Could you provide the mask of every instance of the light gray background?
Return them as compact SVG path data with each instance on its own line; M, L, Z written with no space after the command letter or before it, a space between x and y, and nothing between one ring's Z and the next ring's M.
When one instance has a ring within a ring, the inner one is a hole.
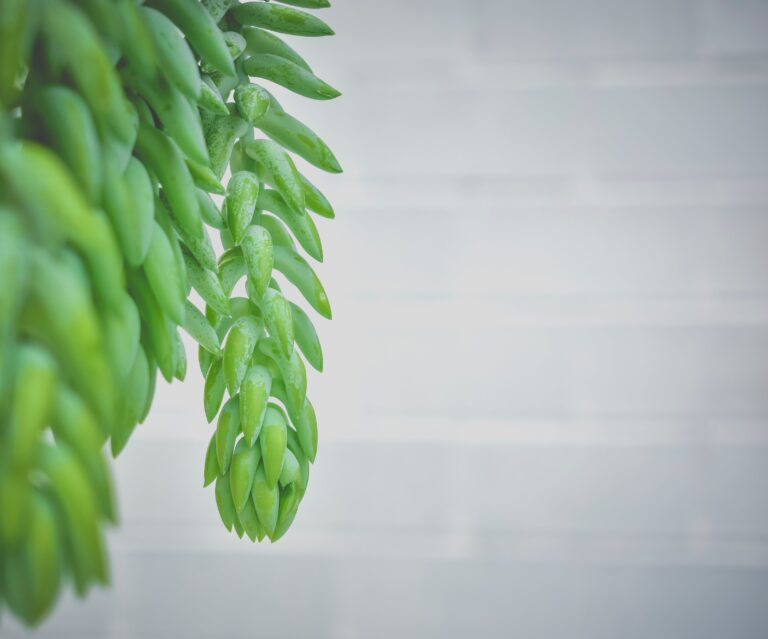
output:
M307 496L290 533L277 546L254 546L226 534L218 521L212 490L200 488L206 439L211 431L202 415L202 380L194 364L186 384L160 388L153 415L116 464L123 525L110 536L115 586L78 604L67 597L39 636L62 638L272 637L368 639L382 637L739 638L768 636L768 35L768 2L760 0L338 0L324 15L339 32L335 39L296 42L320 75L346 93L332 104L286 98L285 102L331 143L347 171L343 177L316 177L338 208L337 221L319 221L328 259L319 269L333 302L335 320L319 324L327 361L326 373L310 378L310 394L318 409L322 444ZM6 620L2 637L26 636Z

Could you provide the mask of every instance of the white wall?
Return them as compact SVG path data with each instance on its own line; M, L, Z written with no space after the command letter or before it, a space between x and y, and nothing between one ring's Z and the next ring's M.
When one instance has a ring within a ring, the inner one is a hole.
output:
M187 384L161 388L153 416L117 463L123 524L111 537L115 587L82 603L64 602L40 637L255 637L340 638L551 637L601 639L645 637L768 637L768 41L768 0L338 0L325 16L337 30L337 38L297 43L319 74L346 93L332 104L285 98L290 106L331 143L347 172L341 177L314 176L337 205L338 218L317 223L325 240L326 264L319 269L333 302L334 322L319 322L327 372L310 380L310 394L318 409L322 444L307 496L290 533L277 546L254 546L227 535L218 522L212 491L200 488L206 437L199 371L193 366ZM25 636L9 623L2 636Z

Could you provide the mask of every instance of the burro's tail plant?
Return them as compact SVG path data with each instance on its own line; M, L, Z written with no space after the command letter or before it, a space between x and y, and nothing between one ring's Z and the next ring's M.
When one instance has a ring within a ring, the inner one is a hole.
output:
M312 215L335 217L327 198L296 168L291 153L332 174L342 171L332 152L313 131L286 112L273 94L250 79L256 77L318 101L339 96L281 36L331 36L327 23L304 9L324 9L328 0L235 1L223 0L0 0L0 434L0 604L29 625L46 616L67 581L80 596L110 579L103 530L117 520L108 461L102 451L107 441L116 456L150 410L158 372L167 380L185 378L187 364L179 327L199 343L198 359L205 381L203 404L206 419L217 424L202 465L205 485L215 484L215 500L226 528L254 540L281 538L295 518L317 451L317 417L306 395L306 362L319 371L323 365L321 348L310 316L280 290L289 281L320 316L331 318L329 300L308 259L323 261L322 245ZM224 251L218 257L210 236L217 230ZM206 306L202 310L189 299L192 288Z

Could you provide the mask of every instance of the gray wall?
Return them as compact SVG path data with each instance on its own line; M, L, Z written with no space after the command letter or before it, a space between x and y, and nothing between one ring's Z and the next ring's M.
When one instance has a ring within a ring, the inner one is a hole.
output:
M731 638L768 637L768 5L766 0L338 0L325 15L339 35L329 40L296 43L321 75L346 92L334 103L285 100L335 147L347 173L317 180L337 204L338 220L319 223L328 258L320 270L334 305L335 320L321 325L328 370L309 381L320 419L321 447L308 495L289 535L276 546L253 546L226 534L218 522L212 491L200 488L205 441L211 430L202 417L202 382L194 366L187 384L161 388L154 413L117 465L123 523L111 537L115 586L82 604L66 599L40 637L273 637L369 639L383 637ZM5 638L23 636L11 622L0 632Z

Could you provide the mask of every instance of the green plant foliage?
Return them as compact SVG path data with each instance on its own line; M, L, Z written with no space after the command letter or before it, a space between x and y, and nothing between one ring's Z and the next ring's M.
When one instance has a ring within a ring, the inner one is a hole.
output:
M206 379L200 412L217 424L200 469L226 527L253 540L279 539L291 525L306 489L310 464L318 453L315 411L306 396L305 359L320 371L322 351L310 316L280 291L279 281L291 282L321 317L332 316L328 298L310 263L324 255L312 215L335 216L326 198L298 171L292 153L324 171L342 171L324 140L284 110L270 90L250 80L254 76L311 99L328 100L340 93L316 75L281 34L318 37L334 33L312 10L328 7L327 1L141 0L0 0L0 409L0 605L30 626L44 619L67 583L80 595L110 580L104 529L118 520L105 448L118 455L150 410L158 374L168 381L185 378L188 364L178 329L186 330L199 344L199 365ZM219 233L225 251L218 257L210 234ZM188 299L193 289L206 304L199 309Z

